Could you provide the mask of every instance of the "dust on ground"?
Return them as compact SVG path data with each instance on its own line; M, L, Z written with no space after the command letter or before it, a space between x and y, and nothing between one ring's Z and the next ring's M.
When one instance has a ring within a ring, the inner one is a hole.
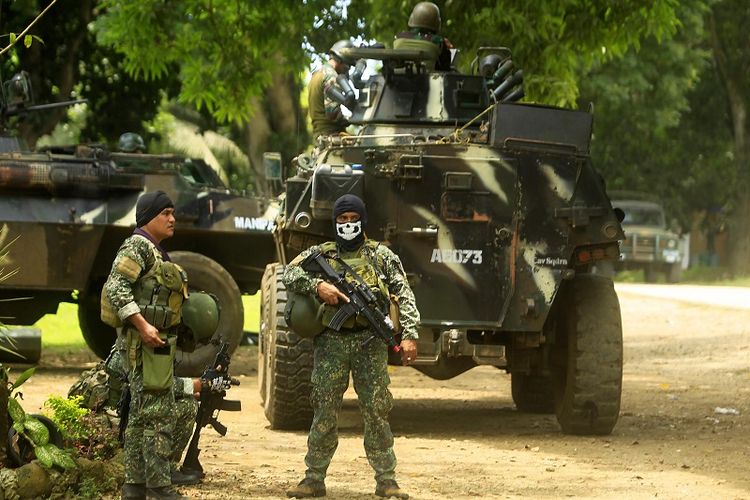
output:
M398 460L398 482L415 498L750 498L750 404L750 312L647 298L620 291L625 341L624 383L621 418L610 437L580 437L561 435L554 416L522 414L515 411L510 392L510 377L502 371L491 367L476 368L448 381L435 381L409 368L392 368L392 391L396 400L391 420ZM201 460L208 474L204 484L181 490L194 498L284 498L284 490L303 478L307 433L271 431L264 417L257 388L255 347L240 347L231 366L243 385L231 390L228 397L242 400L242 413L222 413L220 420L231 429L223 439L210 429L203 429ZM346 394L340 418L340 443L327 479L328 497L336 499L374 498L374 481L362 447L362 422L352 388ZM26 409L34 411L51 393L64 394L81 370L94 363L93 355L78 352L44 357L41 369L24 387Z

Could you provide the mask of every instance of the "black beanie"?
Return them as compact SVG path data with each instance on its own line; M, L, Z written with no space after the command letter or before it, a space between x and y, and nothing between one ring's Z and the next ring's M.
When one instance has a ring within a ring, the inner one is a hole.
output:
M142 227L149 223L152 219L158 215L166 208L173 208L174 204L165 192L160 191L148 192L143 195L138 199L136 207L136 227Z
M364 202L360 198L355 195L350 194L346 194L336 199L333 210L333 221L335 226L337 216L347 212L354 212L359 213L363 231L365 229L367 222L367 214Z

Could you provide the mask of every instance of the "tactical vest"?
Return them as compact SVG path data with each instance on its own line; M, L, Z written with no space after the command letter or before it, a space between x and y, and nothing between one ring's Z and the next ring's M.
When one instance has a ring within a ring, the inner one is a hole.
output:
M137 280L133 290L134 300L139 307L144 319L159 330L165 330L177 325L181 322L181 312L183 301L188 297L187 274L180 266L169 261L165 262L156 246L151 245L153 256L153 265ZM107 324L114 327L124 326L104 290L102 290L101 299L101 319Z
M336 255L357 273L372 291L377 298L378 306L384 314L388 314L389 302L389 293L384 281L385 277L381 271L382 265L377 262L376 249L379 243L372 240L367 240L357 251L337 254L336 242L327 242L320 245L321 252L326 258L335 271L342 274L343 270L341 263L335 259ZM368 323L364 317L353 316L343 324L343 328L352 329L367 327ZM326 304L321 318L324 325L328 325L337 311L338 306ZM346 280L354 284L358 283L357 279L347 273Z

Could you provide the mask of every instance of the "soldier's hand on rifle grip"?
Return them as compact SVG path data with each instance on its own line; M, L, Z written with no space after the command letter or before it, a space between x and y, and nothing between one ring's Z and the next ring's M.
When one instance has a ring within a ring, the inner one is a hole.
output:
M318 285L316 291L321 300L330 305L337 305L341 299L345 302L349 302L349 298L344 294L334 285L325 281L321 281Z
M400 345L402 350L401 349L402 362L404 366L411 364L415 360L417 356L417 345L415 340L410 340L406 339L401 341Z

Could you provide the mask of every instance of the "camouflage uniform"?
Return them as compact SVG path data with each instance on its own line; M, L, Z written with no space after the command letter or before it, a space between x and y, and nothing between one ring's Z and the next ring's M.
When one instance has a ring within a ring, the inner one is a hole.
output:
M412 28L397 34L395 38L410 39L428 41L434 44L438 47L438 57L434 68L439 71L450 71L451 57L450 49L454 48L453 44L446 38L440 35L424 31L418 28Z
M326 90L337 85L336 80L338 74L328 61L312 75L308 88L308 109L313 128L313 138L314 142L320 135L330 135L344 131L348 123L341 113L340 104L326 95Z
M362 348L361 343L373 334L369 328L358 331L338 332L328 329L314 339L314 360L311 401L314 412L314 416L308 439L308 452L305 458L307 467L306 478L318 481L323 480L338 443L337 428L337 416L351 372L364 422L364 445L368 461L375 471L376 481L395 479L396 458L393 449L393 438L388 421L393 399L388 387L390 380L387 370L388 349L380 340L371 342L366 348ZM390 294L397 297L403 339L416 339L419 317L413 293L408 284L400 259L387 247L379 245L371 249L363 249L368 260L374 264ZM320 246L314 246L299 255L285 270L282 280L289 289L298 293L314 293L319 280L301 269L298 264L313 251L319 250ZM339 254L343 258L347 258L347 254Z
M173 391L175 400L173 413L171 419L175 424L173 429L170 459L170 468L172 472L178 470L181 457L191 438L198 407L198 403L193 396L193 379L185 377L174 377ZM125 365L125 356L127 351L124 340L119 338L107 360L106 369L112 384L127 378L127 369Z
M173 390L147 391L143 389L143 370L141 348L138 348L134 360L128 360L128 367L131 396L129 419L124 439L125 482L129 484L145 484L149 488L156 488L171 485L170 468L174 426L175 398ZM133 235L124 242L118 251L104 289L110 302L125 325L118 329L118 341L124 344L128 329L134 329L126 319L134 314L140 313L140 309L134 298L133 290L136 282L144 272L152 267L160 251L154 252L155 245L145 237Z

